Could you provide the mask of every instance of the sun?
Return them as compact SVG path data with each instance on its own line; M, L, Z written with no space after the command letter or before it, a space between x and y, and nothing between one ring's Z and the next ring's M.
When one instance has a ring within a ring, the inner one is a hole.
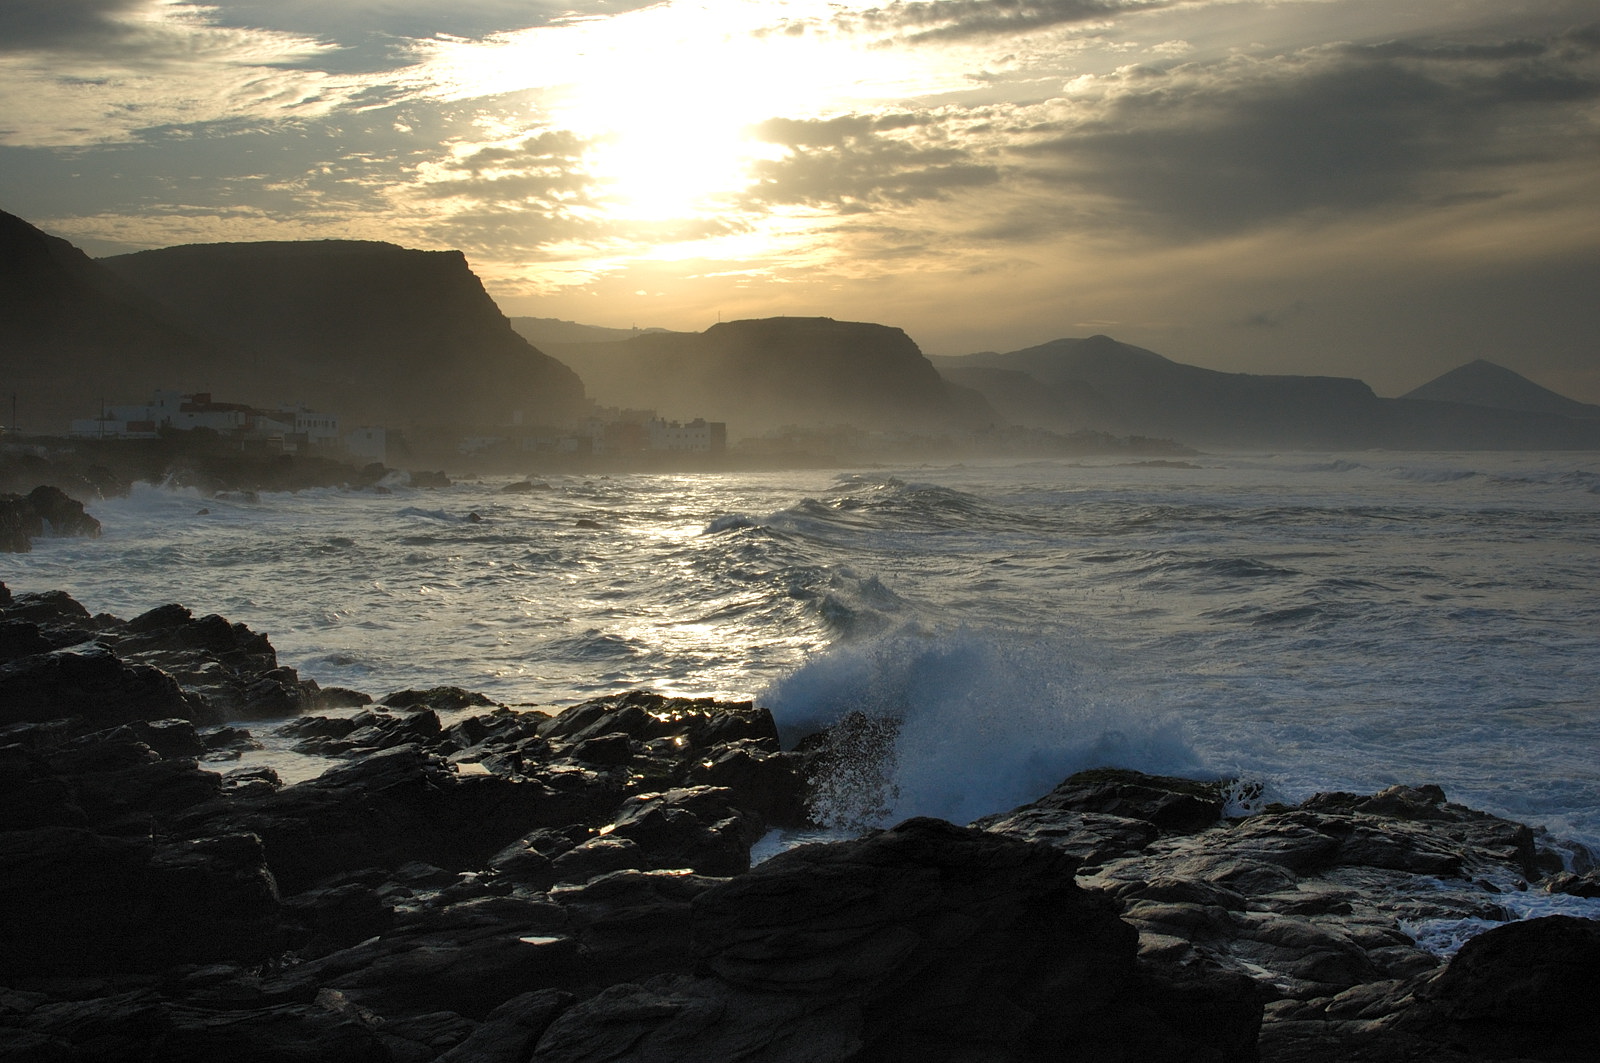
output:
M832 99L834 75L818 69L815 43L762 37L728 25L730 9L750 14L750 4L693 6L665 5L608 21L604 38L586 53L581 76L568 84L552 103L551 120L593 140L594 148L587 161L589 174L600 183L610 214L620 217L654 221L696 215L745 186L750 162L770 154L772 148L750 137L749 127L769 117Z
M748 128L787 102L778 98L789 86L776 91L745 79L739 88L720 79L728 72L733 49L727 49L713 65L710 53L695 57L680 49L669 55L637 54L612 66L605 79L584 82L554 111L553 120L589 139L592 146L585 162L588 173L598 184L609 215L646 221L692 216L711 209L746 185L751 162L770 153L771 147L751 138Z
M504 37L493 50L462 46L453 65L460 98L531 92L539 127L570 130L590 145L581 163L597 194L597 205L612 220L649 222L704 217L724 209L750 181L750 165L782 150L751 135L752 127L772 117L821 117L879 105L919 77L910 54L869 48L849 38L815 29L826 24L833 7L817 0L672 0L614 16L577 17Z

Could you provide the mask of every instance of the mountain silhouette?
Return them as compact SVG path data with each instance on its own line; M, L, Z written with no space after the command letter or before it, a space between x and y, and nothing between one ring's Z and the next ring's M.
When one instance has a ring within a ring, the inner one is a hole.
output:
M1040 385L1040 393L1058 400L1069 413L1056 423L1024 422L1055 429L1066 427L1175 438L1199 446L1278 446L1335 448L1359 445L1370 438L1381 416L1380 402L1365 383L1347 378L1226 373L1175 362L1151 351L1099 335L1081 339L1063 339L1009 353L985 353L936 361L943 371L956 374L975 369L998 369L1024 373ZM956 375L982 392L1003 414L1019 410L1014 398L1010 403L972 377ZM1008 386L1013 397L1023 389L1015 380Z
M609 405L654 409L672 418L700 417L728 423L730 434L754 434L785 425L843 425L933 433L961 425L993 422L995 414L975 392L947 383L903 330L879 324L839 321L822 317L780 317L722 322L700 333L649 332L616 342L552 344L550 349L578 370L596 401Z
M16 395L19 429L27 433L62 434L72 418L98 414L100 401L143 401L156 386L199 379L204 367L237 358L237 352L195 334L157 304L65 240L47 234L20 218L0 211L0 369L7 398ZM9 403L3 420L10 420Z
M934 359L942 373L981 392L1002 415L1031 426L1058 430L1088 429L1176 439L1190 445L1227 448L1360 449L1600 449L1600 422L1591 406L1563 398L1488 362L1465 367L1398 399L1379 398L1361 380L1333 377L1226 373L1175 362L1148 350L1097 335L1081 339L1062 339L1017 351Z
M1561 416L1585 420L1600 419L1600 406L1579 402L1549 390L1508 369L1486 360L1479 359L1447 372L1400 397L1411 400L1454 403L1499 409Z
M658 328L618 328L588 325L562 319L529 317L511 317L510 322L515 331L530 343L542 349L549 349L553 345L573 343L587 343L628 340L642 334L670 331Z
M248 359L215 366L205 389L223 395L303 402L341 415L348 423L373 422L401 426L490 426L561 421L583 412L584 385L572 370L530 345L512 329L459 251L419 251L380 242L332 240L188 245L102 259L99 263L218 346L250 352Z

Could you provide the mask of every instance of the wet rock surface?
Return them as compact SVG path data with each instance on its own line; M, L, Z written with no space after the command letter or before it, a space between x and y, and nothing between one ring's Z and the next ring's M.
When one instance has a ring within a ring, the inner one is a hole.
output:
M32 550L32 540L46 536L69 537L99 537L102 525L94 517L86 513L82 503L70 497L57 486L41 484L25 494L0 493L0 552L26 553Z
M753 705L629 692L549 714L511 709L458 687L330 697L279 667L265 637L172 605L129 621L93 616L65 595L13 595L0 584L0 809L0 1058L51 1060L698 1061L1055 1060L1248 1061L1593 1059L1600 923L1566 916L1511 922L1514 893L1539 890L1578 902L1592 894L1595 868L1531 829L1451 803L1435 786L1395 787L1375 795L1330 794L1232 819L1236 786L1104 770L1076 775L1033 803L967 827L918 819L849 840L798 846L751 867L751 847L771 828L809 828L808 808L848 784L828 775L844 750L893 737L858 720L785 751L769 712ZM323 760L321 775L288 785L265 765L234 762L265 741ZM1447 960L1428 947L1430 928L1489 927Z
M127 621L104 614L92 616L82 605L60 591L10 594L0 602L0 724L77 719L84 728L179 717L202 725L260 718L279 718L315 708L322 703L318 685L279 663L267 637L216 615L197 617L181 605L165 605Z

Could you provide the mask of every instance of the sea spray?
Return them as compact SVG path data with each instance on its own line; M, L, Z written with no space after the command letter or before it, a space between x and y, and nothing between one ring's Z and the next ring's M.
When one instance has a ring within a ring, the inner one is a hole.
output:
M964 629L941 636L903 632L868 643L837 645L772 685L759 700L771 708L788 743L844 721L844 752L827 760L813 813L823 824L843 828L890 824L919 814L961 823L1035 799L1072 772L1099 766L1127 767L1154 773L1193 774L1201 771L1183 724L1149 707L1130 706L1108 698L1077 664L1089 650L1076 643L1005 631ZM883 740L889 727L871 728L867 721L892 721L892 743Z

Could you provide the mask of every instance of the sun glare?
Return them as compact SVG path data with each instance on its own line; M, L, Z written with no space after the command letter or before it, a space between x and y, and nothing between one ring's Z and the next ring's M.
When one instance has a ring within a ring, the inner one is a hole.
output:
M582 165L599 187L604 210L612 219L650 222L702 217L726 208L730 197L746 186L751 162L772 156L775 147L752 138L749 128L773 116L820 117L880 105L914 82L926 85L918 57L890 49L867 49L857 41L824 31L831 7L817 2L776 3L747 0L711 0L699 3L666 3L608 18L579 18L501 38L491 50L462 42L451 63L457 95L477 97L532 91L536 121L543 127L571 130L591 143ZM813 28L804 32L784 30L804 23ZM453 52L452 41L439 46Z

